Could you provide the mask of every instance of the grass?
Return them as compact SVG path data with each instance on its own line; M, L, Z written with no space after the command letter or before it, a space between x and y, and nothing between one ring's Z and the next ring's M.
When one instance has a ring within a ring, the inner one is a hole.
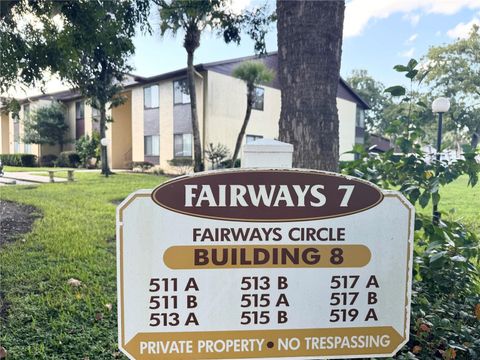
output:
M0 301L0 309L6 309L6 316L0 319L0 342L8 351L10 360L15 359L113 359L117 349L115 254L115 201L122 199L137 189L154 187L166 179L149 175L131 174L119 174L106 179L97 173L78 173L76 183L47 184L35 187L29 186L1 187L1 198L34 205L42 211L44 217L36 223L32 232L22 237L26 242L19 241L4 246L0 251L1 276L0 287L4 297ZM72 289L66 282L71 278L79 279L83 285ZM110 312L105 304L112 304L113 308Z
M440 189L440 197L439 210L443 213L442 217L452 220L458 220L469 225L480 237L480 183L473 187L468 186L468 176L464 175L459 178L454 182ZM432 207L430 203L425 209L421 209L420 206L417 206L417 211L427 214L432 214Z
M8 166L4 166L4 171L7 172L37 172L52 171L50 170L57 171L65 171L73 169L71 168L62 168L42 167L24 167Z
M167 178L138 174L117 174L107 179L95 172L77 172L75 183L62 183L33 186L12 186L0 188L1 198L33 205L39 208L43 214L43 218L37 221L32 232L22 237L26 241L19 241L5 245L0 251L0 290L0 309L4 309L5 315L0 318L0 342L9 352L8 360L25 359L91 359L127 359L118 353L116 342L117 336L115 250L115 203L137 189L153 188ZM453 216L462 218L479 229L478 210L480 206L480 187L466 188L467 178L463 177L442 190L440 208L447 210L454 207L458 210ZM66 283L71 277L82 281L81 287L73 288ZM113 304L112 310L107 309L106 304ZM428 208L419 211L431 213Z

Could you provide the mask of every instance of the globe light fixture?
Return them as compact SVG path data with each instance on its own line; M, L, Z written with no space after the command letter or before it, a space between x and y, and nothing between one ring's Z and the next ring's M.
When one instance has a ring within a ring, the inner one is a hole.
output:
M435 113L440 113L438 114L444 113L448 111L450 107L450 101L448 98L444 97L439 97L434 100L432 104L432 112Z
M110 139L106 138L102 138L100 141L101 145L104 146L108 146L110 143Z
M432 103L432 112L438 114L438 120L437 141L437 145L436 149L437 149L436 155L437 165L436 175L438 176L438 170L439 162L441 158L441 151L442 129L442 120L443 114L449 110L450 106L450 102L448 98L444 97L440 97L435 99ZM440 218L440 213L438 210L438 205L434 203L433 208L433 224L439 224Z

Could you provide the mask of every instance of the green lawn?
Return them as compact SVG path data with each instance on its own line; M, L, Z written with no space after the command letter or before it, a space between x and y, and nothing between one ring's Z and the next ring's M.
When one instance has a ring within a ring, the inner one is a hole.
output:
M64 168L44 167L21 167L9 166L5 166L3 171L10 172L37 172L54 170L55 171L65 171L73 169L71 168Z
M77 172L75 183L60 183L35 186L6 186L0 188L1 198L37 206L43 213L43 218L37 221L32 232L21 238L25 240L5 245L0 251L0 308L5 313L0 319L0 343L9 353L8 359L88 359L92 360L122 358L117 352L115 244L115 203L137 189L153 188L167 178L137 174L118 174L107 179L96 173ZM442 190L441 210L455 207L458 211L452 216L462 218L479 229L480 187L466 188L466 178L462 178ZM71 277L82 281L81 287L73 288L66 283ZM113 308L109 310L106 304L112 304Z
M480 183L473 187L468 186L468 177L465 175L440 190L441 199L439 205L439 210L448 213L441 216L453 220L459 220L473 227L480 236ZM417 206L418 211L427 214L432 214L432 208L430 204L424 210Z
M36 186L10 186L0 188L1 198L34 205L42 210L44 217L36 223L33 232L23 238L25 242L20 241L4 246L0 251L0 288L2 295L0 309L6 309L6 318L0 318L0 344L6 348L9 354L8 359L94 359L113 359L117 348L115 257L115 202L137 189L154 187L166 179L149 175L119 174L106 179L97 173L77 173L78 182L72 183L61 183ZM80 288L73 288L66 284L71 277L82 281ZM105 304L114 304L110 312Z

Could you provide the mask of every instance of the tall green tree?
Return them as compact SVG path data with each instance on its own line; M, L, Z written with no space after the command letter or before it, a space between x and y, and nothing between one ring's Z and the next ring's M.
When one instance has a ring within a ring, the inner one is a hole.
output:
M203 171L202 152L199 129L195 80L197 74L194 67L194 54L200 45L202 33L211 30L222 36L226 43L233 42L239 44L243 29L255 42L255 50L261 52L265 51L265 37L271 18L266 7L260 7L250 11L244 11L239 14L231 10L231 1L227 0L153 0L158 6L160 17L160 29L162 36L169 32L176 34L181 31L184 37L183 46L187 53L187 82L190 99L192 127L194 147L194 172Z
M69 126L65 122L65 116L66 108L60 103L54 101L51 105L40 108L32 112L29 118L24 119L24 135L23 139L24 143L40 144L41 145L46 144L53 145L60 144L60 151L63 151L63 147L66 141L65 136Z
M281 112L279 126L279 139L294 145L293 162L294 167L321 169L333 171L338 171L339 153L339 127L336 97L339 80L345 1L297 1L277 0L278 57L279 67L278 74L281 86Z
M100 0L96 1L74 0L57 2L51 1L26 1L8 1L6 5L2 5L2 14L0 27L2 31L1 50L2 67L0 82L2 89L7 89L18 81L31 86L41 81L45 69L57 75L77 90L100 110L100 137L105 138L107 118L107 106L112 107L120 105L124 100L121 94L124 75L132 69L127 60L135 52L132 39L139 24L148 30L149 0L116 1ZM102 173L108 175L110 171L108 164L107 149L103 145L101 155ZM25 26L21 20L29 16L35 20Z
M274 79L274 72L266 67L264 63L256 61L258 62L247 62L243 63L236 68L233 73L233 76L244 81L246 83L247 91L247 104L246 111L243 123L238 135L232 159L232 167L234 167L235 162L237 159L250 118L253 106L256 99L256 85L268 83Z
M426 82L432 86L433 94L449 97L453 100L456 106L456 111L448 112L458 127L465 129L471 135L471 146L475 148L478 145L480 136L480 31L479 26L474 25L468 37L457 40L450 44L430 48L424 60L429 65L429 72L426 78Z
M393 105L392 99L388 94L384 92L385 87L381 82L376 80L370 75L369 75L367 70L361 69L354 69L346 80L353 89L370 105L370 109L365 111L365 123L367 131L375 134L383 135L389 124L388 111L388 107Z

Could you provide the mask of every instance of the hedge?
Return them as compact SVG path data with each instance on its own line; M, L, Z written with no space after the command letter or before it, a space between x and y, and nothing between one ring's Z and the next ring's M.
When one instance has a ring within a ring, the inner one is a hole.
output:
M37 166L37 156L32 154L0 154L0 161L1 159L3 165L11 166L26 167L33 167Z
M81 161L80 157L76 151L66 151L60 153L56 161L54 161L55 166L60 167L71 167L76 168L80 165Z

